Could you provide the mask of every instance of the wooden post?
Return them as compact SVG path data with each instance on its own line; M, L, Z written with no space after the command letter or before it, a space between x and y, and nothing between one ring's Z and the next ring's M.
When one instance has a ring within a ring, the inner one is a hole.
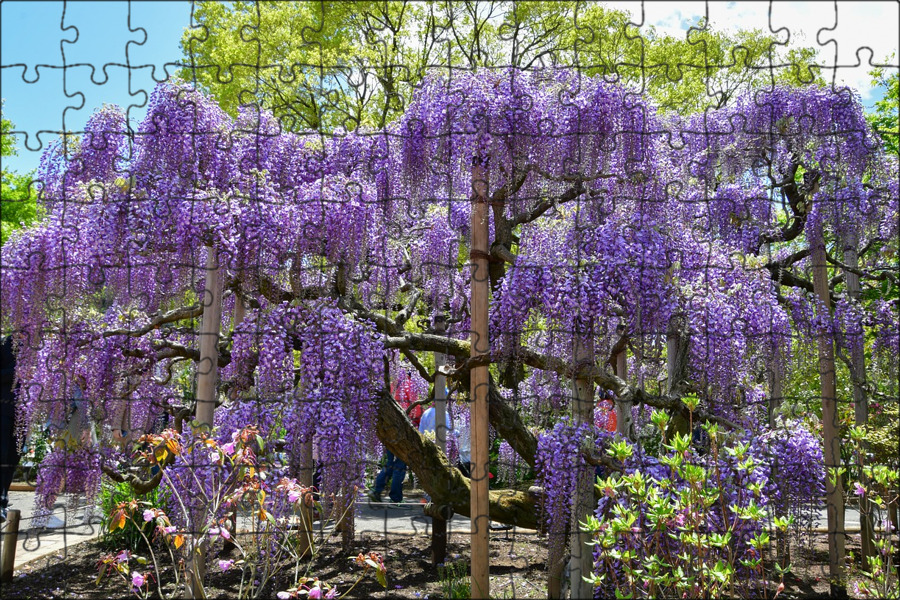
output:
M232 325L232 336L237 332L246 314L246 308L240 295L236 293ZM231 552L236 548L235 539L237 532L237 509L230 514L230 518L232 537L223 542L223 553ZM232 401L238 401L236 395L232 395Z
M2 557L0 560L0 582L4 583L8 583L12 581L18 537L19 525L21 513L19 509L12 509L8 511L7 520L3 527Z
M218 381L218 347L222 308L222 290L219 264L216 251L211 247L207 247L206 281L203 302L204 306L200 336L200 358L197 369L196 419L200 424L212 427L216 397L216 389Z
M206 278L203 301L204 307L200 335L200 358L197 369L196 420L201 426L213 427L218 369L218 346L222 307L222 291L220 267L215 247L207 247ZM205 598L203 583L205 575L206 549L206 537L197 532L187 540L186 580L185 598Z
M841 441L839 433L837 409L836 376L833 341L827 332L823 331L818 334L819 356L819 369L823 420L824 442L824 464L826 471L826 498L829 556L829 567L831 596L846 597L846 586L844 566L845 558L845 524L844 501L841 477L836 477L833 483L830 470L842 467L841 454ZM830 295L826 258L825 242L821 232L810 239L814 291L827 315L831 312Z
M684 377L688 361L686 342L683 332L684 321L682 315L675 315L670 321L666 337L667 361L667 393L672 394L675 390L680 379ZM680 411L675 411L668 427L667 438L671 440L675 433L691 435L690 424Z
M771 346L771 352L770 361L771 367L767 375L768 379L769 396L767 406L767 415L770 428L774 428L776 415L783 402L783 379L782 358L778 344L773 340ZM771 249L769 243L765 243L761 248L761 253L767 256L770 262L772 261ZM775 285L780 288L778 284Z
M632 409L633 403L617 400L615 404L615 408L617 417L616 429L616 433L626 439L631 439L633 421L632 414ZM616 376L623 380L627 380L627 352L624 347L616 356Z
M298 552L301 558L312 551L313 545L312 541L314 532L313 527L313 509L307 506L304 497L300 510L300 520ZM312 435L305 441L301 442L300 451L300 464L299 481L302 486L311 487L314 482L315 463L313 457L313 442ZM319 517L324 519L324 514Z
M777 344L773 344L771 358L771 367L768 374L768 380L769 396L767 406L769 429L774 429L776 425L776 417L783 400L783 379L782 358ZM776 533L776 554L780 565L785 569L790 562L790 536L787 531L779 530ZM779 461L780 457L776 456L772 466L772 480L782 487L782 495L781 502L775 507L776 515L783 518L787 517L787 491L785 482L779 476L780 465Z
M776 417L783 401L783 377L782 357L778 343L773 339L770 348L770 367L766 375L768 387L767 420L770 429L774 429L776 425ZM776 533L776 559L784 569L790 564L790 536L787 531L779 529ZM785 482L779 477L780 457L776 456L772 466L771 481L775 482L782 488L781 501L775 508L776 516L783 518L787 517L787 492ZM765 243L761 248L760 254L767 256L769 261L773 261L770 243Z
M470 590L472 598L489 598L489 448L488 411L489 373L487 364L471 369L471 459L471 579ZM490 354L488 315L489 280L488 211L488 190L484 159L477 155L473 161L472 175L473 203L471 214L471 249L470 253L471 275L471 358Z
M583 579L591 574L593 567L593 553L590 544L592 536L581 528L579 523L592 514L596 505L594 498L594 468L586 464L578 471L570 528L571 532L570 545L569 577L571 598L593 598L593 586ZM577 377L573 383L573 409L574 425L578 427L585 424L592 425L594 414L594 391L593 380L588 377ZM594 365L593 329L589 316L575 328L574 357L576 369L588 368ZM578 322L582 319L579 315Z
M850 368L854 406L855 425L862 427L868 423L868 404L864 386L866 378L866 370L864 346L865 341L861 322L856 322L860 329L858 334L851 332L848 337L852 340ZM874 545L873 532L872 505L867 495L859 497L861 545L861 565L868 569L868 558L876 556L876 550ZM858 268L857 238L856 234L850 234L847 240L843 258L845 264L853 268ZM860 302L861 288L859 274L845 269L845 277L848 294L854 302ZM865 452L867 444L863 440L862 451L857 454L858 477L865 487L866 481L863 470L865 463Z
M447 413L446 392L446 377L442 374L441 369L445 363L445 354L435 351L434 356L435 369L434 388L436 426L435 424L436 444L446 456L447 452L447 438L446 417ZM435 515L432 519L432 565L436 566L445 562L447 549L447 521ZM435 335L444 335L446 328L446 321L443 315L438 315L434 319L433 328Z

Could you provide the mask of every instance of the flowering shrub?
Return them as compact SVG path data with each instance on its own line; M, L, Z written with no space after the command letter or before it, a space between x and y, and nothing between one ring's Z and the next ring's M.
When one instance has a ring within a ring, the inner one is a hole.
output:
M592 533L594 540L594 571L592 579L596 592L603 597L734 596L757 595L765 585L763 554L769 543L769 536L763 525L766 518L765 477L759 461L753 454L748 443L738 442L721 444L717 426L704 426L710 437L710 451L701 457L692 446L691 435L676 434L669 445L664 435L669 416L657 411L651 418L663 433L663 451L658 460L642 454L626 441L612 442L608 452L625 466L622 476L611 476L596 483L601 495L595 514L581 524ZM776 527L785 528L788 520L777 520Z
M856 564L851 562L850 574L861 576L861 580L853 583L858 596L900 599L900 584L895 557L898 551L898 546L894 541L894 527L887 515L888 504L900 502L900 496L897 492L897 485L900 480L900 470L884 465L865 465L862 470L862 477L851 481L849 487L853 496L859 500L861 516L869 516L874 525L873 531L875 555L870 557L867 564ZM866 427L852 427L849 431L851 449L855 452L860 452L869 432Z
M342 598L347 596L355 587L371 570L382 587L387 587L386 568L380 555L374 552L370 552L365 555L361 553L354 559L355 564L364 568L358 578L348 590L338 597L338 589L314 577L303 577L299 578L296 585L286 591L280 591L276 595L279 600L288 600L306 597L311 599L322 598Z
M149 446L143 453L146 463L162 470L162 487L169 500L165 507L134 499L118 504L109 519L109 530L114 531L131 522L143 537L150 555L149 559L124 551L108 555L100 563L100 579L114 571L126 578L131 575L131 591L145 598L150 592L150 581L156 581L158 594L165 598L160 575L163 556L167 558L174 568L176 591L179 582L193 567L188 559L195 555L198 548L207 548L221 538L234 544L240 556L237 560L220 560L218 565L223 571L238 567L243 572L237 595L242 598L259 598L266 593L267 584L287 565L292 564L298 574L301 558L315 556L313 540L308 540L311 551L301 550L297 533L292 529L301 506L322 511L322 506L312 499L316 489L302 486L294 479L282 478L275 482L258 456L264 451L265 443L253 426L231 433L229 442L221 443L202 427L181 435L170 429L159 435L144 436L141 441ZM229 515L241 508L249 509L259 524L238 539ZM306 589L308 594L328 593L327 584L306 585L313 579L299 580L297 589ZM136 572L130 565L132 560L141 565L151 565L156 576ZM143 523L149 523L153 526L148 538Z

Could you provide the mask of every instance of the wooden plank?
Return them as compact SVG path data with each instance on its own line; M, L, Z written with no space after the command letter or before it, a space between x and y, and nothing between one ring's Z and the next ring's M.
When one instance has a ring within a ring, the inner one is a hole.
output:
M12 483L10 486L9 491L33 492L37 489L35 486L25 483Z

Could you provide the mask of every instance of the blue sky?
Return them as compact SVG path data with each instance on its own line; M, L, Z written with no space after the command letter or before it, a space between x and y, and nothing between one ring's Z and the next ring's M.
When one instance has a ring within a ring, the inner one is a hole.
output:
M184 29L190 25L191 3L187 1L115 2L46 2L13 1L0 3L2 75L3 112L24 135L18 135L19 155L4 160L5 166L24 172L38 165L42 148L63 130L80 131L93 111L104 103L117 104L128 111L129 117L139 122L145 113L148 94L158 82L173 74L181 57L179 43Z
M15 122L20 155L4 159L4 166L22 172L38 166L42 147L64 130L81 131L92 112L106 102L124 107L135 124L143 118L148 94L158 82L173 74L181 57L179 43L184 29L190 26L191 1L157 1L63 2L11 0L0 3L0 55L4 116ZM868 85L870 66L897 50L899 14L897 2L644 2L611 2L607 4L629 12L635 22L654 26L661 32L681 34L700 17L708 16L716 29L759 28L816 48L822 65L830 66L836 83L850 85L860 91L863 103L869 107L882 94Z

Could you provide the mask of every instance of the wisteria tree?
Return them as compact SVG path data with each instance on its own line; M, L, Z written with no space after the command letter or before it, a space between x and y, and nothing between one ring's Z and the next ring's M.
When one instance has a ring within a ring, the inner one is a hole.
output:
M779 480L796 483L792 502L807 503L828 488L829 501L844 510L840 483L826 477L826 468L841 466L838 424L841 401L834 386L835 356L849 365L857 408L873 397L897 399L896 379L885 375L898 369L898 162L881 151L853 94L813 86L748 93L721 109L687 117L662 113L632 90L566 70L524 72L516 69L424 79L401 118L385 128L323 137L286 133L271 115L245 105L235 120L188 84L162 84L154 91L146 120L134 132L116 107L96 112L74 154L48 150L39 173L47 219L7 241L2 258L3 329L17 333L22 432L65 410L75 375L84 377L95 415L111 430L131 432L132 443L165 413L180 431L195 415L191 381L200 358L198 320L209 301L207 249L212 247L225 298L217 347L220 376L215 422L224 437L252 422L266 439L281 440L291 474L311 467L310 442L323 464L322 492L350 511L366 465L382 445L407 462L431 497L436 515L469 512L469 483L438 448L416 431L390 393L390 382L407 375L426 391L435 378L431 352L452 356L447 378L459 399L466 400L471 368L491 364L489 420L495 431L543 482L542 494L495 488L490 495L491 520L549 531L561 561L565 538L594 507L593 468L622 469L594 440L597 394L612 396L618 412L618 436L641 442L651 407L669 413L671 436L708 421L738 437L773 435L779 398L800 392L776 388L799 348L817 344L823 387L812 392L825 425L825 445L792 445L798 455L784 459ZM490 354L471 358L469 303L473 258L489 259ZM491 245L488 257L476 257L468 250L475 167L486 181ZM146 468L113 469L113 436L108 434L101 459L109 475L144 489L159 482ZM831 519L832 575L840 576L842 524ZM439 315L450 325L439 335L426 324ZM774 487L759 502L787 501ZM776 459L760 447L758 459L774 466ZM810 481L808 458L822 471Z

